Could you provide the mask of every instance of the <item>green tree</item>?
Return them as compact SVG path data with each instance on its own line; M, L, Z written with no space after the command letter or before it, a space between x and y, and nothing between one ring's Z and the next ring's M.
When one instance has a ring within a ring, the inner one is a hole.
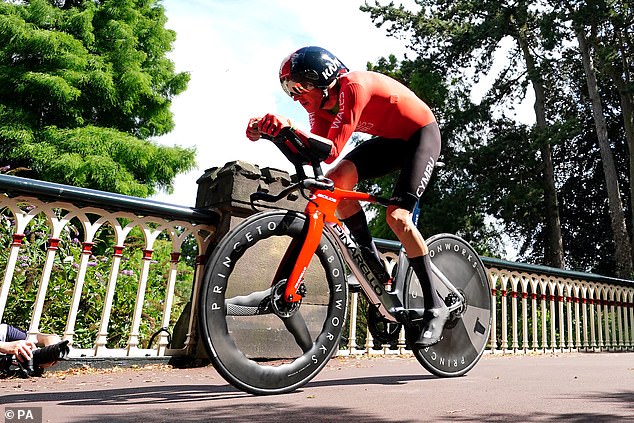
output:
M634 40L632 30L634 26L634 9L631 2L594 0L582 3L559 0L554 2L557 8L566 11L559 14L564 22L573 22L575 33L579 46L580 53L588 56L584 58L584 63L591 69L586 69L586 75L594 73L596 77L615 87L618 93L624 130L629 151L629 180L630 202L634 197L634 154L630 153L634 150L634 77L632 73L632 65L634 57ZM561 26L561 22L557 22L557 26Z
M575 21L575 32L584 66L589 96L592 102L592 108L603 165L615 245L615 258L618 276L628 278L632 276L634 269L631 238L627 231L625 214L618 174L610 141L606 114L603 109L605 102L601 97L597 83L597 73L605 72L611 79L620 96L621 112L627 141L629 146L630 182L630 192L634 187L632 177L634 130L632 123L634 119L632 107L634 103L634 84L630 75L630 64L632 57L631 25L634 20L634 13L630 6L619 1L611 2L597 1L579 10L575 15L583 17Z
M74 185L145 197L163 189L170 192L174 176L194 167L194 149L157 145L151 138L170 132L174 125L170 108L173 97L186 89L189 78L188 73L176 73L173 64L166 56L175 38L175 33L165 28L166 16L158 0L49 1L0 1L0 165L27 169L19 175Z

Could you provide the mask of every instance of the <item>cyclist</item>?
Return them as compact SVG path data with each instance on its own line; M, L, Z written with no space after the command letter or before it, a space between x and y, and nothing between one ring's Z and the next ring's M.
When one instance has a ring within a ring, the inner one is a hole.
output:
M361 180L379 177L396 170L401 170L387 209L386 221L404 247L411 265L421 283L425 310L421 324L422 332L416 344L423 347L438 343L449 314L448 308L435 289L427 245L412 220L412 213L427 185L440 152L441 141L439 128L431 109L409 89L390 77L371 71L349 71L338 58L324 48L308 46L293 52L283 60L279 73L280 82L285 92L308 112L311 131L305 132L294 127L288 118L274 114L250 118L245 135L254 142L264 134L275 137L284 127L291 127L305 145L300 147L289 145L289 149L301 155L331 163L338 157L353 132L363 132L375 136L356 147L326 173L338 188L350 190ZM364 211L358 201L341 202L337 210L338 216L348 228L356 241L366 249L365 257L372 256L376 263L378 254L370 233Z

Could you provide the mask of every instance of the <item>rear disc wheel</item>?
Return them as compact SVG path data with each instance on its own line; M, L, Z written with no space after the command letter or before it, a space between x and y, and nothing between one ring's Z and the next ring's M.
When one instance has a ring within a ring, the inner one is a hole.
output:
M439 234L427 240L431 260L465 298L465 303L451 314L444 328L440 341L431 347L419 348L414 344L421 332L409 328L406 332L408 340L418 361L430 372L440 377L451 377L463 375L471 369L480 358L489 340L492 310L491 305L491 291L486 271L478 255L467 242L454 235L448 234ZM406 283L406 308L424 308L422 291L417 276L410 270ZM457 295L448 290L440 280L436 280L435 285L447 304L453 304L457 299Z

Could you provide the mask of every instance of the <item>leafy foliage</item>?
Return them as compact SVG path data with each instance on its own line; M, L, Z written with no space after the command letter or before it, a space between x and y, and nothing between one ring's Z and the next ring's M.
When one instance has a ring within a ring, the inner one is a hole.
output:
M175 175L194 167L194 149L159 146L148 138L170 132L174 125L170 108L173 97L186 89L189 78L188 73L175 73L173 63L165 57L175 38L175 33L164 28L166 20L163 8L157 0L48 2L44 0L35 0L27 2L0 2L0 94L0 164L31 170L20 175L63 183L145 197L163 189L169 192Z

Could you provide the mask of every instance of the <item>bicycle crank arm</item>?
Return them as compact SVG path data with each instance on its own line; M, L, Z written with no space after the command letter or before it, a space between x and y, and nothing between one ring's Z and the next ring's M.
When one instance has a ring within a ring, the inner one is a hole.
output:
M460 301L459 301L447 307L450 312L453 312L462 307L463 307L463 304L464 300Z
M399 323L406 324L419 322L423 320L425 309L423 308L413 308L411 309L402 309L394 312L394 316L396 316ZM462 303L458 302L448 307L449 313L453 312L459 308L462 307Z
M310 350L313 346L313 342L306 323L300 313L295 313L289 317L282 318L284 324L288 330L293 336L296 342L301 349L304 353Z

